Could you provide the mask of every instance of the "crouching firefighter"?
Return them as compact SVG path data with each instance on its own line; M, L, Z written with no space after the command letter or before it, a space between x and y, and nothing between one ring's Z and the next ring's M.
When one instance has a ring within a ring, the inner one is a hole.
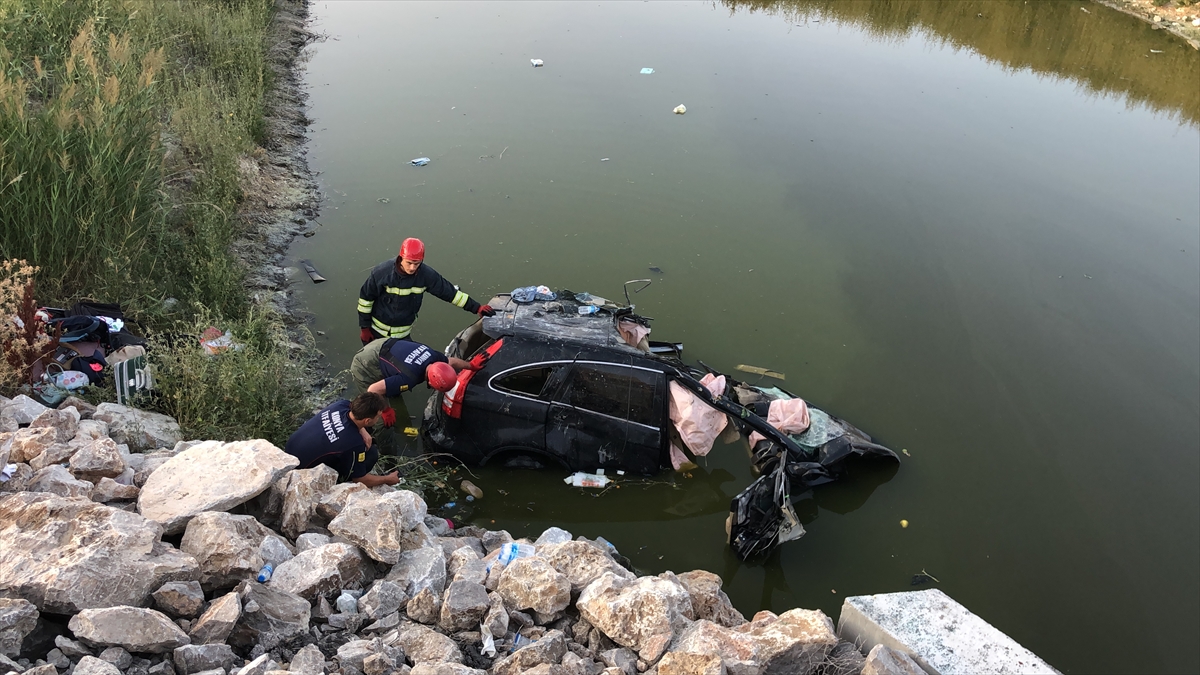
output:
M358 395L353 401L339 400L326 407L303 424L288 440L284 450L300 460L299 469L311 468L323 463L338 471L339 482L354 481L369 487L397 484L399 479L396 472L381 476L370 473L378 459L378 452L367 430L380 416L387 404L383 396L371 393Z
M402 394L423 382L439 392L449 391L457 381L457 372L471 366L467 361L445 355L423 344L406 339L383 338L370 341L354 357L350 371L358 391L386 396L388 407L381 414L373 434L382 454L400 454L399 443L393 427L398 424L403 428L409 424L410 417Z
M361 288L357 306L361 340L364 345L377 338L408 338L421 306L423 296L428 293L479 316L493 316L495 311L488 305L482 305L448 281L432 268L424 264L425 248L420 239L408 238L402 242L398 257L375 266Z

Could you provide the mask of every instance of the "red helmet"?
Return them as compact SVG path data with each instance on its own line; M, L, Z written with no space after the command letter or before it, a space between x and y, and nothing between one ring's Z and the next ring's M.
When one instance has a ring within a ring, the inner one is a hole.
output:
M432 388L440 392L446 392L453 388L457 381L457 376L454 368L445 362L436 362L427 367L426 372L426 377L427 381Z
M423 261L425 254L425 248L423 243L420 239L414 238L406 238L403 241L399 251L399 257L406 260L419 261Z

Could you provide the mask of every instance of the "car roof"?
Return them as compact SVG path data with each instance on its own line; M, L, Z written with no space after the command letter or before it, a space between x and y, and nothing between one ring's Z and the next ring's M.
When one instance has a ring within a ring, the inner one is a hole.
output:
M608 348L627 355L653 358L648 354L627 344L616 329L612 312L604 311L588 315L579 315L578 308L582 304L571 300L537 301L526 303L516 303L508 293L493 297L489 304L496 312L495 316L484 318L482 324L483 331L489 338L516 337L540 338L550 341L570 342L592 347Z

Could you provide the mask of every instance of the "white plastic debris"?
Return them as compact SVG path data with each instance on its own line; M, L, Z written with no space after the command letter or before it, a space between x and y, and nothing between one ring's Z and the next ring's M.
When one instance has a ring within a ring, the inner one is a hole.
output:
M576 487L601 488L606 486L611 482L609 478L601 473L591 474L583 472L577 472L564 479L564 483Z
M681 115L686 113L686 109L685 105L681 104L672 109L674 113Z
M540 67L544 66L544 63L542 59L531 59L531 63L533 67Z

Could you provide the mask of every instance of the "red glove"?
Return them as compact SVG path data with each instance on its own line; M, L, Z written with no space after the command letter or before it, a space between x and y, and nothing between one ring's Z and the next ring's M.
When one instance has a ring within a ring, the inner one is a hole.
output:
M477 312L481 317L491 317L495 315L495 311L490 305L484 304L479 309Z
M390 428L394 426L396 421L396 417L395 410L391 408L387 408L382 411L381 416L385 427Z
M365 345L374 340L375 336L370 328L361 328L360 331L360 339L364 345Z

